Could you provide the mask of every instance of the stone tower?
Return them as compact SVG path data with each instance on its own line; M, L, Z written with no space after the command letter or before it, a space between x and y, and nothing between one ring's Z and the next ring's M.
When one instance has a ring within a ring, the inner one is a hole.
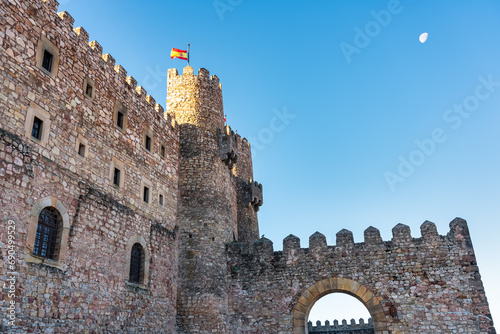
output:
M200 69L197 76L193 74L193 67L184 67L183 75L178 75L176 68L169 70L167 88L167 112L175 117L180 127L179 164L179 195L177 223L180 228L180 255L178 294L178 308L177 319L179 330L187 332L206 331L226 332L228 305L226 283L227 268L225 246L229 242L238 240L239 229L242 231L242 240L258 239L258 229L256 209L261 202L262 195L252 196L252 191L257 194L260 187L253 182L250 149L247 141L234 134L229 127L224 126L224 117L221 86L218 79L215 75L211 77L206 69ZM238 227L239 219L245 226ZM242 146L242 154L238 150L238 146Z

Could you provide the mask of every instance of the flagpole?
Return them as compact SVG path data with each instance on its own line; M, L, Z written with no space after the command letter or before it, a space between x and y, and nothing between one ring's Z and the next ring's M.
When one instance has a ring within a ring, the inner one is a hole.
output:
M188 66L190 66L189 53L190 45L188 42L187 54L188 62Z

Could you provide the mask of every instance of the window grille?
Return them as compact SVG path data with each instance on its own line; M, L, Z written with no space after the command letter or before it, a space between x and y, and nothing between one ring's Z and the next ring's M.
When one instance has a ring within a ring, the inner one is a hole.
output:
M58 211L52 207L47 207L42 210L39 215L34 247L33 254L36 255L51 259L55 259L58 239L58 233L60 229L61 221L61 217Z

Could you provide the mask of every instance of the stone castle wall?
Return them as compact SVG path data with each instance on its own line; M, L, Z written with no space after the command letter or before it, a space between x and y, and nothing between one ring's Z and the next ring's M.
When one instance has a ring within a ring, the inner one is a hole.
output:
M283 252L274 252L271 240L263 238L254 243L250 251L246 252L242 244L236 242L228 245L228 270L230 274L230 301L232 333L305 333L308 314L316 300L329 293L340 292L349 294L359 299L368 309L373 319L376 333L455 333L464 330L469 333L495 333L466 222L458 218L450 223L450 232L445 236L438 235L435 225L428 221L421 226L422 238L412 238L409 227L399 223L393 230L393 240L382 241L379 231L371 226L365 232L365 243L354 243L352 232L345 230L338 232L336 246L327 246L325 235L314 233L309 240L309 248L300 248L300 239L291 235L283 240Z
M95 333L306 333L308 313L316 300L330 292L345 292L361 300L370 311L377 334L442 332L495 333L466 224L461 218L451 222L449 235L439 236L433 223L423 223L421 238L412 238L408 226L395 226L392 241L383 241L375 228L365 230L365 243L354 243L351 231L338 232L336 246L327 246L324 235L317 233L309 239L309 248L301 248L297 237L286 237L282 253L273 251L272 241L259 237L257 213L263 202L263 186L254 180L250 143L225 125L220 79L201 68L196 76L189 65L180 75L174 68L167 73L167 112L108 54L102 54L102 47L95 41L90 42L84 28L73 28L73 18L66 12L56 13L58 5L55 0L5 0L0 3L0 210L3 219L0 225L0 280L15 279L13 298L6 287L0 293L0 331ZM40 211L48 206L56 209L62 220L56 259L50 259L32 254ZM129 282L131 247L138 242L143 248L143 283ZM53 71L46 71L42 65L44 48L53 53ZM44 122L40 138L34 138L31 131L36 116ZM10 305L15 304L16 327L9 326ZM120 184L114 185L114 168L121 170ZM117 125L118 111L124 116L122 127ZM144 188L149 188L149 199L144 201ZM149 136L151 148L145 147ZM13 267L6 265L13 258Z
M102 47L96 42L88 42L88 35L83 28L73 28L73 18L66 12L56 14L57 1L12 1L0 2L0 125L0 170L2 191L0 197L2 220L0 235L2 264L7 260L8 221L13 221L16 258L16 321L18 332L124 332L129 330L173 332L175 327L178 255L177 232L175 228L178 196L178 156L179 138L178 127L170 116L163 117L163 109L118 65L110 55L102 55ZM57 262L33 256L28 236L36 231L37 213L46 206L54 206L63 216L64 226L61 253ZM144 242L148 263L149 277L143 288L127 284L130 242ZM57 56L52 73L43 70L38 62L41 42L49 45ZM33 115L44 119L42 137L39 141L30 135ZM8 294L4 289L0 294L0 312L4 331L7 319ZM123 130L115 126L114 118L117 108L126 114L126 123ZM113 169L116 165L121 169L122 184L118 187L113 185ZM143 141L146 130L152 137L153 145L149 152L144 147ZM141 191L145 184L151 189L149 203L144 202ZM0 269L2 281L11 275L3 264ZM84 90L88 81L94 89L92 96L87 96ZM78 155L79 143L85 144L85 157ZM165 158L160 155L161 144L165 146ZM163 205L158 204L160 193L164 199Z

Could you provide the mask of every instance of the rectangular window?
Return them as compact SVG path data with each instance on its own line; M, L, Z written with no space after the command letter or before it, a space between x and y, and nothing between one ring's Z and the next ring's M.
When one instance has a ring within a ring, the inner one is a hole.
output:
M44 51L42 65L43 68L50 72L52 71L53 60L53 56L49 51L45 50Z
M143 201L147 203L149 203L149 188L145 186L144 185L143 194Z
M145 146L146 150L151 151L151 137L150 137L147 135L146 134L145 141Z
M85 157L85 145L81 143L80 142L78 150L78 154L82 157Z
M86 90L86 92L85 92L87 96L92 98L93 88L89 83L87 83Z
M119 187L120 183L120 176L121 172L118 168L114 168L113 180L113 184L117 187Z
M165 146L163 145L161 145L160 154L162 158L165 158Z
M42 120L35 116L34 117L32 131L31 136L32 134L32 137L38 140L41 140L42 136L43 122Z
M162 207L163 205L163 196L161 193L159 196L159 203Z
M117 114L117 118L116 125L121 129L123 129L124 119L124 114L122 112L118 111Z

